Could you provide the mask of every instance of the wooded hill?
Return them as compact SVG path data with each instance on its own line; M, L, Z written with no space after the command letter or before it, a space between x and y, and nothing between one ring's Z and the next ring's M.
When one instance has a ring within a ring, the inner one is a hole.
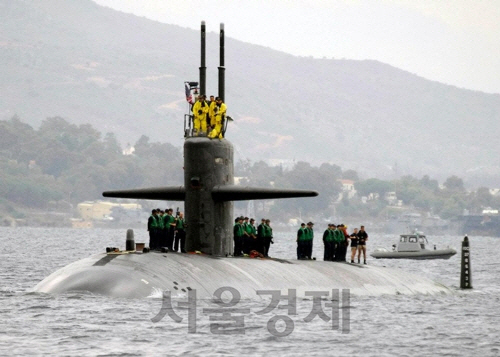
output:
M74 125L57 116L43 121L38 130L16 118L6 121L0 121L0 225L9 225L13 218L24 219L28 225L69 224L69 218L77 214L72 210L79 202L103 199L101 194L104 190L183 185L183 160L181 151L170 144L150 141L148 137L142 135L134 145L135 152L125 155L114 134L110 133L103 135L90 124ZM327 163L316 166L300 161L288 170L279 165L271 166L262 161L239 160L235 166L235 175L239 177L241 185L249 186L314 189L319 192L319 197L255 202L255 213L259 216L268 216L280 222L287 222L291 218L301 217L307 220L327 220L352 218L384 220L390 215L399 215L407 211L430 212L449 219L461 214L465 209L474 214L480 213L485 207L500 208L500 197L491 195L487 187L483 187L474 192L466 192L461 178L452 175L444 183L444 189L439 186L438 181L427 176L420 178L405 176L397 180L385 181L373 178L360 180L356 171L343 169L339 166ZM353 180L358 194L351 198L341 194L341 185L339 179ZM385 192L394 192L404 206L392 207L384 198ZM173 202L139 200L144 208L160 207L164 208ZM235 203L237 211L246 211L247 201ZM364 203L362 198L376 195L380 197ZM39 216L43 213L54 213L53 217ZM65 222L60 222L62 216L67 218Z
M463 177L466 184L497 186L500 178L500 153L496 142L500 134L500 95L462 89L428 80L376 61L304 58L230 39L231 29L226 27L226 101L229 113L235 120L229 127L227 137L235 146L235 159L273 160L289 164L303 160L315 165L327 162L355 170L363 177L396 178L408 174L420 177L427 174L442 180L452 175ZM153 141L166 142L180 148L182 144L182 121L187 109L183 85L185 80L198 80L199 54L199 31L163 24L102 7L89 0L58 1L0 0L0 91L0 119L9 120L15 114L35 128L46 118L59 116L75 124L89 123L102 132L114 132L121 144L135 143L143 133ZM207 23L207 40L208 94L217 94L218 24L224 18Z

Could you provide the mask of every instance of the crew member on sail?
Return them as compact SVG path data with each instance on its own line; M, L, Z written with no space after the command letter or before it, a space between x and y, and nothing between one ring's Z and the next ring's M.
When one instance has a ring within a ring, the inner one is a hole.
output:
M216 106L214 107L215 121L215 125L214 129L210 132L209 137L212 138L217 138L221 139L223 138L222 129L222 123L225 119L227 108L225 103L223 103L221 98L217 97L215 101L216 102Z
M201 132L206 134L207 128L206 117L209 111L209 107L205 100L205 95L202 94L198 96L197 101L193 106L194 124L195 135L198 136Z

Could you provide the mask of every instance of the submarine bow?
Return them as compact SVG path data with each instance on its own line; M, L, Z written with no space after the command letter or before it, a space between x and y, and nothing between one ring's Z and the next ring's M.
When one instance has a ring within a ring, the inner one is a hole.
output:
M170 291L172 296L183 297L190 290L196 290L198 298L211 299L217 289L227 286L237 289L243 299L256 299L258 290L279 290L284 295L288 293L288 289L296 289L297 297L308 298L307 291L330 291L334 289L348 289L353 296L373 296L401 294L407 295L420 294L437 295L451 293L450 289L443 285L421 276L394 269L370 265L366 266L322 261L237 258L219 258L206 255L171 253L124 254L100 253L73 263L55 272L46 278L35 287L36 292L58 294L73 291L86 292L115 297L130 298L161 297L161 291Z

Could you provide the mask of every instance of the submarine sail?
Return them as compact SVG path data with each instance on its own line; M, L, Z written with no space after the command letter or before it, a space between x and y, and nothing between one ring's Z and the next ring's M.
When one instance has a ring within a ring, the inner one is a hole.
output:
M297 197L313 197L319 194L313 190L246 187L234 185L233 145L225 138L221 139L210 139L205 136L194 136L187 128L184 146L184 186L148 188L103 192L103 196L108 197L180 201L185 201L185 218L187 223L186 236L186 248L191 251L199 251L213 255L226 256L232 254L233 201L244 200L277 199ZM220 63L218 69L218 96L223 100L225 96L224 24L220 25ZM205 56L206 25L202 21L201 28L201 64L199 69L200 79L200 95L206 94L206 73Z

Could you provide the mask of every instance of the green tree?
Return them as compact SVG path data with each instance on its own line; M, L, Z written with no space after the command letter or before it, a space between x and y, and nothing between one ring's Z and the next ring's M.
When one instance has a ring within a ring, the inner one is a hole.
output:
M445 200L444 203L442 210L440 212L441 217L447 219L455 217L459 215L463 214L463 211L466 206L465 202L462 196L460 195L454 195Z
M424 175L420 181L420 185L428 189L433 190L437 190L439 189L439 185L437 180L429 179L431 178L427 175Z
M392 183L374 178L372 178L359 182L355 185L357 193L362 196L367 196L371 193L378 193L382 197L386 192L390 192L394 191L394 187Z
M462 179L456 176L452 176L447 178L443 185L445 186L447 190L455 192L463 192L465 191L464 184Z
M337 180L341 173L335 165L323 164L320 168L312 167L309 163L303 162L298 162L293 169L285 173L276 182L276 187L317 190L320 196L314 198L299 198L288 200L280 200L275 205L284 211L290 211L290 207L294 207L295 215L299 212L306 212L312 215L320 214L329 216L330 207L337 198L341 189L340 184Z
M489 189L485 187L480 187L474 192L467 196L467 207L469 211L473 213L480 214L483 209L490 207L495 207L495 202L494 198L490 193Z
M357 172L354 170L347 170L343 172L342 173L342 179L344 179L351 180L356 182L360 180L359 179Z
M104 155L112 158L116 158L118 157L122 154L122 150L120 145L114 133L107 132L109 133L106 133L103 141L104 143Z

